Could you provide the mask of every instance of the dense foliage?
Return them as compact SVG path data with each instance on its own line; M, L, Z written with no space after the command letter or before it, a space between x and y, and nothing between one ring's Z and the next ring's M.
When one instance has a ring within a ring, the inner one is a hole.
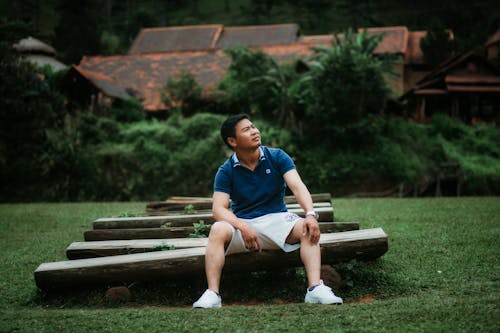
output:
M84 108L68 109L58 87L62 73L33 67L15 59L7 42L2 50L1 76L12 84L1 86L0 178L2 185L0 201L132 200L152 200L163 199L170 195L210 195L215 171L229 154L219 137L219 127L227 113L249 112L262 133L264 144L284 148L294 159L302 177L312 192L332 192L335 196L380 191L386 194L417 195L433 195L437 178L443 166L459 164L458 179L464 179L463 194L500 194L500 131L493 125L480 124L469 126L445 116L436 115L430 124L419 124L389 115L385 112L387 102L391 95L384 78L390 75L392 60L372 55L379 40L364 33L354 34L348 31L331 48L316 48L312 56L290 64L279 64L263 53L240 48L227 51L233 61L227 75L219 84L219 92L208 101L190 74L186 73L165 83L164 102L171 107L167 120L147 119L138 100L117 101L109 108L93 113ZM0 31L12 40L11 28Z

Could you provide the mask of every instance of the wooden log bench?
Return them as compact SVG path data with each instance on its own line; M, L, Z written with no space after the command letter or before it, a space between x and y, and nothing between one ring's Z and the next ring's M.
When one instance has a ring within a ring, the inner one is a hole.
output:
M84 239L87 241L122 240L139 239L150 239L159 238L163 239L170 238L176 238L189 237L189 235L195 233L195 229L193 226L167 227L163 226L161 227L133 228L126 228L100 229L89 230L84 232ZM355 222L319 222L320 230L323 233L340 232L360 229L359 228L359 223Z
M203 275L205 246L173 250L140 253L46 263L41 264L34 272L36 284L41 290L49 290L75 288L93 285L104 286L157 279L164 279L199 276ZM374 228L340 233L322 234L320 241L322 260L323 264L331 264L348 261L353 259L362 260L370 260L378 258L388 251L388 237L381 228ZM252 271L301 266L300 251L286 253L280 250L268 250L270 251L255 252L231 255L226 257L225 271Z
M164 202L169 203L179 203L186 204L200 202L208 202L212 203L212 197L197 197L175 196L171 196ZM311 196L313 202L331 202L332 198L330 193L312 193ZM288 204L293 203L297 203L296 199L294 195L285 196L285 203Z
M190 205L173 203L172 206L161 208L146 208L146 216L163 216L168 215L189 214L189 212L198 214L203 213L210 213L212 210L212 203L203 203L191 204ZM322 208L329 208L333 209L331 203L327 202L320 202L312 204L315 209ZM292 203L285 206L289 209L296 209L301 208L299 204Z
M99 218L93 222L93 229L117 229L121 228L125 229L136 228L147 228L170 227L190 226L194 223L202 221L208 224L214 223L214 219L212 213L190 214L183 214L160 216L127 217L105 218ZM329 222L333 221L333 209L330 207L315 208L319 215L318 222ZM300 208L293 208L288 211L303 217L305 212Z
M165 202L151 202L147 204L146 209L146 215L151 216L163 215L180 214L185 213L191 211L198 213L203 212L210 212L212 208L212 201L202 201L190 203L185 203L169 202L163 201ZM314 202L313 205L314 208L321 208L328 207L332 208L331 202ZM289 203L285 205L289 209L301 208L298 203Z
M158 235L167 237L168 233L163 234L155 228L150 228L145 230L129 229L97 230L87 238L85 242L72 242L66 249L66 255L69 260L78 259L89 258L136 253L158 251L168 247L172 246L176 249L188 248L202 246L206 246L207 238L190 238L185 235L180 235L181 238L165 237L153 237ZM320 223L320 227L323 234L339 232L338 226L343 223L328 223L336 228L324 228L325 223ZM345 229L340 231L348 231L359 230L359 225L356 223L344 223Z

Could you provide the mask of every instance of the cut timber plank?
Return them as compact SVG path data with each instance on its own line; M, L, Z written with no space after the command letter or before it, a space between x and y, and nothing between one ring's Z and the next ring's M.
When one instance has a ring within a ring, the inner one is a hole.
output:
M169 239L143 239L121 240L99 241L75 242L71 243L66 250L66 257L71 260L77 259L92 258L110 256L158 251L168 246L172 246L176 249L180 249L206 246L208 238L173 238Z
M188 237L190 233L194 233L194 226L187 226L185 227L172 227L150 228L137 228L125 229L121 228L117 229L99 229L89 230L84 232L84 240L89 241L118 240L134 239L177 238ZM359 229L359 224L355 222L319 222L321 232L325 233L346 231Z
M198 202L212 202L212 198L208 197L191 197L175 196L167 198L166 202L175 203L182 203L186 204ZM311 195L311 199L312 197L313 202L331 202L332 198L330 193L315 193ZM285 203L289 204L290 203L297 203L295 196L291 195L292 196L285 196Z
M107 218L101 218L94 221L93 226L94 229L141 228L156 228L164 226L172 227L187 226L203 221L208 224L214 223L214 219L211 213L206 213L202 214L192 214L180 215L158 216L131 217ZM319 215L318 221L333 221L333 209L330 207L316 208ZM300 207L295 209L290 209L289 212L295 213L300 216L304 216L304 212Z
M198 276L203 274L205 247L194 248L123 255L86 259L46 263L41 264L34 272L34 276L37 286L42 290L77 288L88 285L109 285L151 280ZM322 262L331 264L355 259L360 260L368 260L378 258L388 251L388 241L387 236L381 228L374 228L341 233L322 234L320 241ZM225 271L252 271L290 267L301 266L300 251L286 253L280 250L267 251L237 254L226 256Z
M167 246L174 246L175 249L181 249L206 245L207 238L155 238L149 237L147 238L137 238L108 240L109 238L97 240L81 242L72 242L66 249L66 256L70 259L78 259L111 256L125 254L158 251ZM320 222L320 228L323 233L330 233L334 232L358 230L360 226L356 223L344 223L346 224ZM125 236L133 236L135 228ZM128 229L116 229L112 231L123 231ZM161 235L161 232L153 235L154 236ZM148 231L157 230L155 229L145 229ZM190 230L191 234L195 230ZM109 237L109 234L105 236ZM143 236L148 234L142 234Z
M167 215L183 213L185 212L185 208L189 205L191 205L190 209L194 210L195 213L207 213L211 212L212 207L212 203L202 202L190 204L179 203L159 202L149 202L146 207L146 214L150 216L153 215ZM318 202L313 204L314 208L328 207L332 207L331 202ZM285 206L289 209L301 208L299 204L295 204L288 204Z

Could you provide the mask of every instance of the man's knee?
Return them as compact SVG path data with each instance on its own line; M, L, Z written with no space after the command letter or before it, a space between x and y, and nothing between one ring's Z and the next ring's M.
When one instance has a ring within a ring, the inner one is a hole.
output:
M233 231L232 230L231 226L226 222L215 222L211 227L209 235L209 239L212 241L220 241L227 242L231 240Z
M288 236L286 240L287 243L290 244L300 243L303 235L302 236L303 226L304 220L302 219L298 221L297 221L294 226L292 230Z

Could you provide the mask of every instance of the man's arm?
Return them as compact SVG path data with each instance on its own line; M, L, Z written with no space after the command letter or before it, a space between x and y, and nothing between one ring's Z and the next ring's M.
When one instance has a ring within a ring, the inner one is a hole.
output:
M284 179L287 185L295 196L298 203L302 208L305 212L313 210L313 202L309 191L306 186L301 179L296 169L292 169L284 174ZM311 215L307 215L304 222L303 227L303 234L309 233L309 238L311 242L315 244L319 241L320 234L319 225L315 217Z
M245 246L249 249L254 249L260 251L262 250L257 234L250 226L239 219L229 208L230 197L227 193L221 192L214 192L213 197L213 203L212 210L213 216L216 221L223 221L231 224L234 228L239 229L245 242Z

